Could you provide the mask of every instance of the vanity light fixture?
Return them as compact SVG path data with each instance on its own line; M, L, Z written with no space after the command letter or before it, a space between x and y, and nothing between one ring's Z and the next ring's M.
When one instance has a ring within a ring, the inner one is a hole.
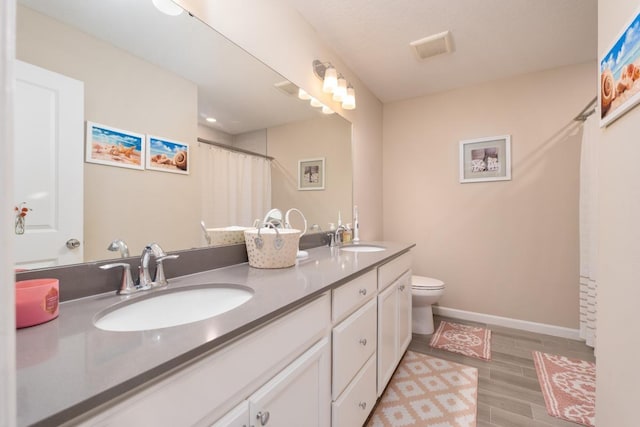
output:
M314 60L312 64L315 75L323 81L323 92L332 94L333 101L342 103L342 108L346 110L352 110L356 108L355 91L353 87L336 69L332 64L328 62L324 63L318 60Z
M182 7L178 5L171 0L152 0L153 5L160 11L165 14L172 16L176 16L180 15L183 11Z

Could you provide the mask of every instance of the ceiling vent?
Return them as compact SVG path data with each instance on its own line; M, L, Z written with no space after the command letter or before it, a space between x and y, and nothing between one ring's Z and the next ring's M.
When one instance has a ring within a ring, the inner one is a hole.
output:
M430 57L446 53L451 53L454 49L450 31L446 31L411 42L410 45L416 56L420 60L424 60Z

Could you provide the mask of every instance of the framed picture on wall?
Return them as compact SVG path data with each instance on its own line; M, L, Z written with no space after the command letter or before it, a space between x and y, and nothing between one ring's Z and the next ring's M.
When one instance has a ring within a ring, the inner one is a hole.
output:
M298 165L298 190L325 190L325 158L315 158L313 159L307 159L299 160Z
M600 86L599 90L600 110L600 126L605 127L630 110L640 102L640 11L631 18L630 22L623 30L613 45L600 61Z
M147 169L182 174L189 174L189 145L186 143L175 141L151 135L147 135L147 152L146 165Z
M460 175L459 179L461 183L511 180L511 166L510 135L503 135L501 136L489 137L460 141L459 146L459 171Z
M86 162L119 167L144 170L144 166L143 161L145 153L145 135L88 121L86 123L86 154L85 158Z

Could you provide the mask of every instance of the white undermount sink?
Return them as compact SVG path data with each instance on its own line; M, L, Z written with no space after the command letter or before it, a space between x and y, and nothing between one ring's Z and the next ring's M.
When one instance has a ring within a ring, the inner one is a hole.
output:
M210 318L229 311L243 304L253 297L253 289L244 286L224 284L211 284L159 291L150 291L148 295L106 309L96 315L94 323L97 328L109 331L139 331L164 328L186 324Z
M344 251L355 252L377 252L386 250L386 248L382 246L373 245L365 244L352 244L348 245L345 245L340 248Z

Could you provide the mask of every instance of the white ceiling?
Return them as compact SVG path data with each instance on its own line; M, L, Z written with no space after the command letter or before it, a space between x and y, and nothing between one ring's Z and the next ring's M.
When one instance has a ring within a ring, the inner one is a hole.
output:
M285 0L301 14L345 63L382 102L389 102L457 88L526 73L597 60L597 0L323 0L319 1L299 0ZM418 61L409 47L409 42L448 30L452 31L455 52Z

